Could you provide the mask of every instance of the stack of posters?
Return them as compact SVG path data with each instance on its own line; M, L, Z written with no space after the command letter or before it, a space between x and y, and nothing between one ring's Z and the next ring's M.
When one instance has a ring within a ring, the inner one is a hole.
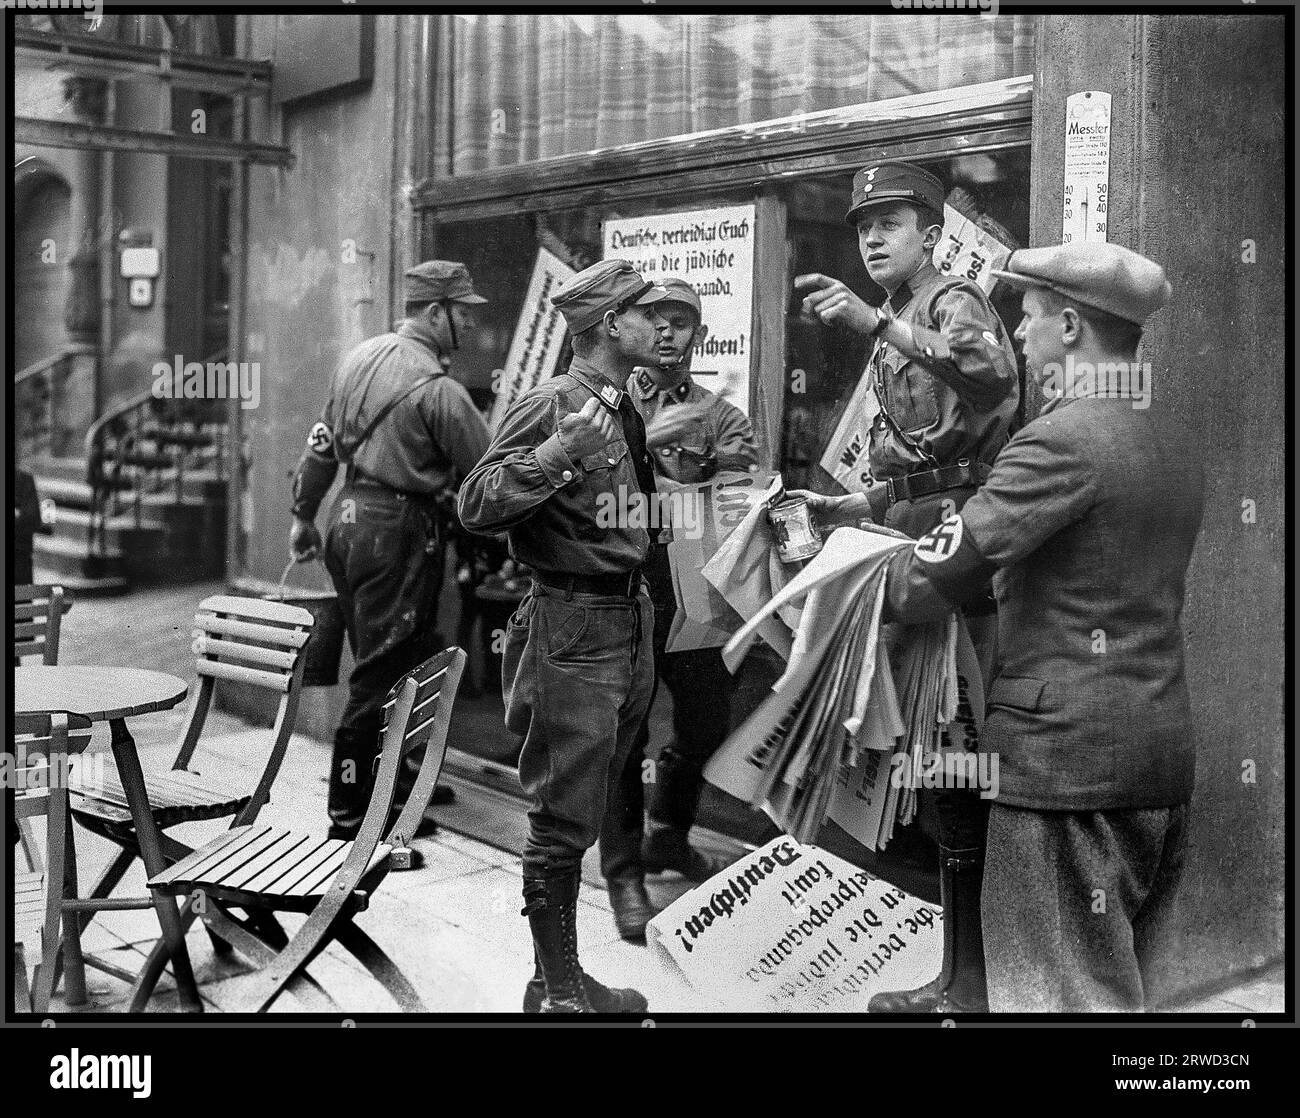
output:
M944 750L971 748L978 734L948 734L959 713L959 695L980 690L980 679L969 637L955 615L921 626L881 626L889 556L912 541L846 527L832 533L822 551L741 628L724 649L724 659L733 671L764 624L791 602L804 601L784 672L767 698L719 749L704 772L709 782L763 810L799 842L812 842L829 817L870 850L883 849L899 824L907 825L916 813L916 791Z

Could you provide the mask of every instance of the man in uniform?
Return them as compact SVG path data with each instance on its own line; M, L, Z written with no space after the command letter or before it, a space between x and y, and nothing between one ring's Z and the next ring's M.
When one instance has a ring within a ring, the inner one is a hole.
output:
M612 788L600 839L602 869L620 936L632 942L644 942L646 925L655 913L644 886L644 874L674 870L693 881L703 881L725 868L726 860L697 851L688 841L703 783L702 768L729 732L733 677L727 672L717 647L667 653L666 647L677 608L666 543L654 541L645 570L654 607L653 649L656 672L672 695L674 735L655 761L649 806L649 827L644 822L643 760L648 737L648 712L628 761ZM655 307L670 329L658 364L638 369L626 387L645 423L647 444L656 473L673 482L692 484L707 481L720 472L748 471L758 463L752 424L739 409L691 379L693 354L707 335L699 296L685 280L670 278L659 282L670 294Z
M938 273L931 256L942 235L944 194L940 180L920 167L887 161L861 169L855 176L847 221L857 227L860 252L869 275L889 296L878 310L863 301L838 280L818 274L796 277L796 289L808 291L802 309L824 322L840 324L875 339L869 369L879 412L870 430L869 469L873 484L867 493L834 498L803 494L823 522L869 518L919 538L973 495L1005 443L1020 400L1015 355L1007 331L983 290L970 280ZM944 909L944 963L938 979L916 991L878 995L870 1005L872 1012L979 1011L987 1007L978 909L986 803L971 789L938 789L935 797L939 823L941 896ZM991 599L987 593L967 610L967 621L987 682L995 636Z
M1131 384L1143 323L1171 294L1162 268L1135 252L1106 242L1018 250L1000 277L1025 290L1019 330L1028 370L1049 397L1041 414L1007 443L980 492L919 542L891 559L885 620L916 622L942 616L980 590L994 572L999 624L998 658L981 748L1000 757L1000 793L990 812L982 905L991 1008L996 1011L1142 1010L1152 958L1182 870L1194 769L1180 620L1188 564L1201 521L1205 482L1196 446L1172 415L1144 400L1105 391Z
M345 484L332 508L323 557L339 599L355 664L349 683L349 697L334 739L328 802L331 838L355 838L369 802L374 762L381 745L382 703L394 682L436 651L435 626L444 557L436 500L474 467L489 442L486 425L465 388L449 375L450 359L461 335L473 327L472 307L487 301L475 293L469 273L462 263L433 259L405 272L405 319L396 330L365 341L346 356L335 375L320 421L313 426L294 480L290 549L300 562L317 556L323 544L313 519L341 464L346 466ZM399 811L418 771L418 755L407 757L393 810ZM413 852L413 868L423 863L418 851Z
M524 737L519 764L520 782L532 801L523 860L524 899L538 964L524 1003L547 1012L641 1012L647 1001L635 991L607 989L583 973L578 959L576 913L582 856L598 837L611 777L621 772L645 715L653 685L652 608L641 574L650 546L645 517L616 517L612 527L604 513L612 499L620 508L653 498L654 480L642 422L624 388L635 366L657 364L668 327L654 307L668 292L643 280L629 262L612 258L578 272L551 297L565 317L574 353L570 368L521 396L504 416L489 449L461 488L457 510L466 529L482 533L508 532L511 556L533 570L533 584L508 625L502 660L507 727Z

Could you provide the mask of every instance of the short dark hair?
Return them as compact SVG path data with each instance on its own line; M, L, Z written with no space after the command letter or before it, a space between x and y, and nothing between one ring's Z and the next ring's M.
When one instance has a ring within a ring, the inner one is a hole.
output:
M603 325L603 315L601 320L593 324L570 338L570 346L575 356L587 358L595 350L598 340L597 332Z
M931 226L937 224L942 228L944 224L944 218L942 214L930 206L923 204L917 204L913 206L915 212L918 230L923 232Z
M1072 307L1097 335L1102 344L1114 352L1135 353L1140 343L1143 332L1142 326L1100 309L1069 298L1051 289L1039 288L1053 313L1058 313L1066 307Z

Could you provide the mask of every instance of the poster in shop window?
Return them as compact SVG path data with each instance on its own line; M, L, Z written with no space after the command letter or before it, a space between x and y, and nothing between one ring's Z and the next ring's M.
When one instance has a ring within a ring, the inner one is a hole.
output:
M501 419L514 401L553 373L562 351L566 333L563 317L550 303L551 294L577 272L543 247L537 258L504 367L495 379L495 398L489 420L489 428L495 432Z
M603 229L604 257L628 259L650 281L673 277L689 282L701 298L704 323L709 335L693 356L692 375L701 386L716 393L748 415L750 367L753 350L753 277L755 238L755 206L742 205L606 220Z

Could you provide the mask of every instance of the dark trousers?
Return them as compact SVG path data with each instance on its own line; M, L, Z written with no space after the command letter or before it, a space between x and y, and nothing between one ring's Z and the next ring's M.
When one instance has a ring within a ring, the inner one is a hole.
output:
M980 798L977 788L941 788L934 792L940 843L950 850L983 850L988 816L988 801ZM884 520L885 525L917 538L927 533L948 515L959 510L976 490L969 487L962 487L911 500L900 501L889 507ZM969 605L964 617L979 661L986 695L992 677L996 647L996 618L990 598Z
M1038 811L995 804L990 811L987 858L981 902L990 1007L995 1012L1141 1011L1148 1000L1152 967L1169 931L1168 920L1183 867L1187 841L1187 807L1079 812Z
M373 784L375 762L381 747L382 704L396 680L439 650L435 624L444 567L432 507L384 488L366 484L344 487L333 508L325 542L324 560L338 596L355 665L349 680L348 700L335 736L329 779L328 807L331 823L340 828L355 829L364 817ZM399 779L395 810L401 807L419 769L420 751L409 753Z
M650 639L654 610L644 587L636 598L561 592L535 583L508 623L503 657L502 680L507 728L524 738L519 760L520 783L531 800L528 837L523 858L525 877L560 877L579 868L584 853L597 840L612 778L622 772L648 708L655 674Z
M665 651L676 607L666 549L656 546L645 569L655 610L653 642L656 674L647 711L628 759L613 781L600 834L601 871L607 879L644 876L641 852L646 807L653 822L688 830L693 824L703 785L703 768L729 732L734 679L724 666L719 647L671 653ZM673 738L654 761L647 762L645 755L649 736L649 709L661 680L671 694L673 709Z

